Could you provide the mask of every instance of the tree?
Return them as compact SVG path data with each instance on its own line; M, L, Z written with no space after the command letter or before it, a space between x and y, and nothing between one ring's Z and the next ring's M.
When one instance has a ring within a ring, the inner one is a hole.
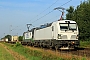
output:
M23 39L23 36L19 36L18 39L20 41L24 40Z
M11 41L11 35L7 35L3 38L8 38L9 41Z
M71 5L70 8L65 11L69 12L65 15L67 16L66 19L71 20L72 20L74 9Z
M83 2L79 5L75 8L77 9L74 9L74 8L70 6L68 10L67 11L68 13L66 15L66 19L70 19L76 21L79 27L80 36L79 37L80 40L89 40L90 38L90 0Z

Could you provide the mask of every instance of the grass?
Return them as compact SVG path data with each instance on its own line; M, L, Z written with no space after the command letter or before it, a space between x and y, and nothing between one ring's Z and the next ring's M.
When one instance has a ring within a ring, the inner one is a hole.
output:
M0 45L0 60L8 60L6 59L11 60L15 60L13 56L8 52L5 50L5 48Z
M55 53L43 51L44 50L38 51L40 50L36 50L32 48L32 50L30 47L30 49L23 46L19 43L18 43L14 45L9 44L7 43L3 43L6 45L11 49L14 51L15 51L24 56L28 59L26 60L87 60L84 58L78 59L80 58L75 57L72 55L71 57L67 58L57 55L59 54L55 55ZM65 53L64 56L66 56ZM68 55L69 55L69 54L68 53ZM68 57L68 56L67 55L67 57Z
M90 41L80 41L80 47L86 47L90 48Z
M31 50L28 48L23 47L22 45L18 43L14 45L12 45L5 43L5 45L6 45L13 50L26 57L27 59L28 60L61 60L62 59L63 60L63 58L61 58L54 56L53 58L53 55L46 53L40 52L42 51L32 50L31 48Z

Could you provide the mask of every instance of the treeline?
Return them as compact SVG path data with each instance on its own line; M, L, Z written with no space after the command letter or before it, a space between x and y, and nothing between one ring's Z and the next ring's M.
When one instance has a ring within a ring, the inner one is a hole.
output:
M82 2L80 2L82 3L75 8L72 6L69 7L69 9L67 9L68 14L67 12L66 16L66 19L68 19L76 21L79 27L79 39L82 40L90 40L90 0Z
M12 40L12 36L11 35L7 35L4 37L0 39L6 39L7 37L8 41L10 41ZM23 40L23 36L18 36L18 41L22 41Z

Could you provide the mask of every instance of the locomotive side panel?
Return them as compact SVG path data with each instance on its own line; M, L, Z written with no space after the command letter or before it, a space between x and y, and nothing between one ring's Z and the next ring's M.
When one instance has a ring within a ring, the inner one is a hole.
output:
M47 40L52 39L52 27L50 26L51 27L42 28L44 29L35 30L34 36L34 40Z

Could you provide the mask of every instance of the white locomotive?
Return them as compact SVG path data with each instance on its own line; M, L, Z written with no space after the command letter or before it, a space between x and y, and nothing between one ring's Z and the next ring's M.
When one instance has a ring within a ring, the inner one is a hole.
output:
M73 48L80 46L79 45L78 35L79 33L77 23L75 21L67 20L62 20L58 21L46 24L42 25L39 27L34 28L29 31L25 32L24 32L23 36L24 34L24 42L26 42L30 44L31 45L35 45L45 47L45 46L48 47L55 47L56 49L64 47Z

